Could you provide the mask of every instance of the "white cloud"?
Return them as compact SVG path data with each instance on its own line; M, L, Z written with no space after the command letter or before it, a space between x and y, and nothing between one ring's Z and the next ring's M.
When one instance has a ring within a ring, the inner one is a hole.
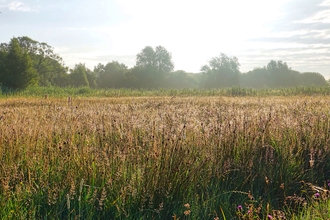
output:
M311 17L304 19L299 22L304 23L330 23L330 10L324 10L319 12L315 15Z
M326 0L320 4L318 5L321 6L330 6L330 0Z
M7 3L5 2L7 1L3 0L1 1L0 2L0 8L6 8L13 11L31 12L39 12L38 7L32 7L25 3L20 1L15 1Z

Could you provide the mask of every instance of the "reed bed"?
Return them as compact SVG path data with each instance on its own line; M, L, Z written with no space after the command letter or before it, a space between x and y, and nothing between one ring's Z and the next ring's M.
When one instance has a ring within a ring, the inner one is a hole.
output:
M330 165L330 97L325 96L265 97L254 98L226 97L181 97L161 96L156 97L96 98L28 98L16 97L0 99L0 215L4 219L267 219L271 217L278 219L300 219L310 216L327 219L329 207Z
M106 97L162 97L166 96L189 97L202 97L209 96L216 97L220 96L233 97L256 97L279 96L289 97L290 96L304 96L321 95L325 96L330 95L330 85L325 86L301 86L285 88L268 88L256 89L237 86L238 87L233 87L213 89L199 89L195 88L177 89L162 88L156 89L131 89L127 88L113 89L93 89L89 87L39 87L41 86L34 87L30 87L24 90L7 90L0 87L0 98L5 97L32 97L36 98L44 96L46 94L53 97L64 98L69 96L74 97L97 97L101 98Z

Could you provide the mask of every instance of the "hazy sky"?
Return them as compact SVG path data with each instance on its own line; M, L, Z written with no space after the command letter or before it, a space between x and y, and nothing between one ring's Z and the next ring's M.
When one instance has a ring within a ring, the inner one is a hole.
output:
M303 72L310 71L322 73L326 78L330 78L330 0L197 0L67 0L19 0L15 1L7 0L0 0L0 42L9 42L12 37L26 36L41 42L45 42L54 47L56 53L60 54L68 66L72 67L78 63L85 63L87 67L92 68L99 63L105 64L113 60L123 63L130 67L134 66L136 55L146 46L164 46L172 55L176 70L181 69L190 72L198 72L201 66L207 64L210 59L223 53L237 57L241 65L241 71L245 72L266 65L271 59L286 61L291 68Z

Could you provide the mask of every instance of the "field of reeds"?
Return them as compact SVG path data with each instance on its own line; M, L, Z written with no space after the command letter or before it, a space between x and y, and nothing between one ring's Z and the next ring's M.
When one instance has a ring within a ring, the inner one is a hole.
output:
M12 91L3 89L0 85L0 98L9 97L41 97L47 94L53 97L66 97L70 96L77 97L75 96L92 97L153 97L174 96L187 97L196 96L200 97L211 96L240 97L256 97L279 96L286 96L284 97L293 96L330 95L330 86L303 86L273 89L269 88L257 89L242 87L221 88L215 89L130 89L126 88L116 89L94 89L87 87L45 87L30 87L24 90L16 90Z
M90 98L41 96L37 97L4 97L0 99L0 219L270 219L329 219L330 153L330 96L250 97L199 96L191 97L160 96L146 97Z

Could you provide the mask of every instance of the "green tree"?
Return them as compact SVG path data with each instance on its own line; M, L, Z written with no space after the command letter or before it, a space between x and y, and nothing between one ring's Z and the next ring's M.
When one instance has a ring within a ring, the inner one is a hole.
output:
M53 48L46 43L41 43L26 36L16 38L19 44L24 52L28 53L33 63L33 66L38 74L39 78L39 85L44 86L55 85L60 86L64 84L65 85L64 81L67 80L67 72L68 70L60 56L54 52ZM9 50L9 44L3 43L0 46L0 50Z
M142 68L146 68L151 66L155 66L156 64L156 58L154 49L150 46L146 46L138 55L137 53L136 62L136 66Z
M94 73L97 79L96 79L98 82L98 78L103 74L105 70L105 66L103 64L99 63L98 65L94 67Z
M97 82L99 87L104 88L118 88L125 87L126 80L125 75L126 74L128 69L127 66L116 61L108 62L105 66L101 64L98 64L98 66L94 68L94 71L97 75Z
M161 46L157 46L155 50L151 47L147 46L138 54L137 55L136 62L136 66L143 68L148 68L152 67L159 71L161 73L165 74L171 72L174 68L174 64L172 60L172 56L170 52L168 52L165 48Z
M0 48L0 84L1 82L1 76L5 74L6 68L5 64L6 58L6 57L8 53Z
M286 62L281 61L277 61L271 60L267 65L267 69L270 79L271 84L270 82L271 87L275 88L278 87L285 87L298 86L297 77L298 72L291 70L288 66Z
M70 85L74 86L75 87L85 86L89 86L89 82L87 76L88 69L85 66L85 64L80 63L75 65L74 69L71 69L70 72Z
M29 86L37 84L38 76L34 68L31 60L29 56L26 51L23 51L19 43L17 38L12 38L8 46L8 52L3 51L0 53L2 58L1 67L0 66L1 72L0 79L2 86L7 88L14 89L23 89Z
M166 74L171 72L174 68L174 64L172 60L172 56L170 52L168 52L165 48L161 46L157 46L155 52L155 61L156 61L155 65L157 68L159 72Z
M193 78L194 74L190 73L188 73L182 70L177 70L179 71L172 72L167 75L166 80L166 87L169 88L179 89L190 88L197 88L198 86L198 82Z
M94 89L98 87L97 82L96 83L97 78L95 73L89 69L87 69L86 74L86 76L88 81L89 87L94 88Z
M327 85L327 83L324 77L324 76L319 73L313 72L304 72L306 73L301 73L299 77L299 84L305 86L323 86Z
M136 65L128 74L129 81L131 86L137 88L157 88L162 87L164 83L165 75L171 72L174 68L174 62L173 64L171 53L167 51L163 46L157 46L155 50L151 47L147 46L137 55L136 60Z
M237 58L235 57L228 57L225 53L221 53L219 57L214 57L210 60L208 65L204 65L201 69L205 76L204 79L204 87L209 88L226 87L230 87L239 85L239 77L240 73L239 69L240 65Z
M266 67L260 68L261 67L253 69L253 70L241 75L241 79L240 82L242 86L246 87L259 88L263 88L268 87L270 86L270 82L269 75L267 71Z

